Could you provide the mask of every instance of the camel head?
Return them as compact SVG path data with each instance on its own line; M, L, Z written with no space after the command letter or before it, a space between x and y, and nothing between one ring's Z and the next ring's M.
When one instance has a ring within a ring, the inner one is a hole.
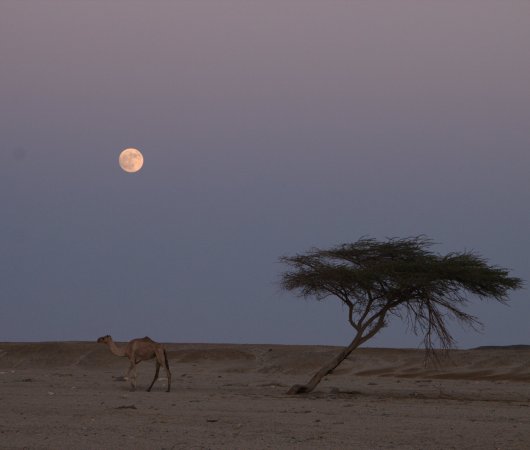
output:
M108 344L111 340L112 342L112 337L110 335L106 335L106 336L101 337L97 339L97 343L101 343Z

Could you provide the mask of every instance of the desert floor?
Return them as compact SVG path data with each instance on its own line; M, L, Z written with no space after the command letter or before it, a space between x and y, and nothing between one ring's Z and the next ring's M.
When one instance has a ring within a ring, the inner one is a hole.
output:
M0 343L0 448L101 449L126 448L143 449L258 449L311 448L336 449L530 449L530 347L453 350L451 358L437 367L425 367L422 350L359 349L310 394L289 397L285 392L291 384L306 382L319 366L338 351L337 347L257 345L167 344L173 377L172 392L165 393L166 378L157 382L150 393L144 392L154 375L154 361L142 362L138 369L138 390L132 393L124 376L128 367L127 359L114 356L104 345L84 342L68 343Z

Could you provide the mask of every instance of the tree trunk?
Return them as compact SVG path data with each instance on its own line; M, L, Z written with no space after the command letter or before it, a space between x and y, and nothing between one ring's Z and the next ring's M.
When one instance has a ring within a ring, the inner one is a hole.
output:
M304 393L308 393L314 390L315 387L319 384L323 377L324 377L333 371L342 361L348 357L350 353L362 343L362 339L360 335L357 335L352 342L330 361L316 373L313 376L306 385L293 385L286 393L290 395Z

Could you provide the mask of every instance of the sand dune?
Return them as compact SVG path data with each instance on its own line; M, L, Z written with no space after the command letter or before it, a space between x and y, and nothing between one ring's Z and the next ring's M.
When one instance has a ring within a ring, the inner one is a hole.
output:
M362 348L357 350L336 370L336 374L346 375L409 378L460 379L473 380L498 380L530 382L530 346L521 345L506 347L485 347L469 350L454 350L437 361L425 361L423 350ZM309 374L331 358L341 348L328 346L251 345L219 344L166 344L171 365L197 363L218 366L215 370L221 373L237 369L242 373L260 373ZM8 369L68 367L75 366L94 370L125 365L124 361L112 355L105 346L84 342L53 342L49 343L0 343L0 368Z
M159 380L151 393L143 392L153 377L154 362L139 364L138 392L130 392L124 378L129 362L111 354L105 346L86 342L52 342L48 343L0 343L0 448L245 448L345 448L368 449L386 448L421 449L473 448L530 449L530 346L494 347L453 351L448 359L425 366L423 350L360 348L332 374L324 379L315 392L301 396L286 396L289 385L306 381L320 366L338 351L338 347L318 346L200 344L166 344L173 377L172 393L164 393L166 379Z

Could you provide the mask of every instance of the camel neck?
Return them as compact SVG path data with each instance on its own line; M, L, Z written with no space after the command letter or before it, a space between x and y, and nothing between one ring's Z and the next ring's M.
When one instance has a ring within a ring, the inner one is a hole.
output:
M109 341L108 344L108 346L110 350L114 355L119 356L126 356L125 348L123 347L121 348L116 345L114 341Z

